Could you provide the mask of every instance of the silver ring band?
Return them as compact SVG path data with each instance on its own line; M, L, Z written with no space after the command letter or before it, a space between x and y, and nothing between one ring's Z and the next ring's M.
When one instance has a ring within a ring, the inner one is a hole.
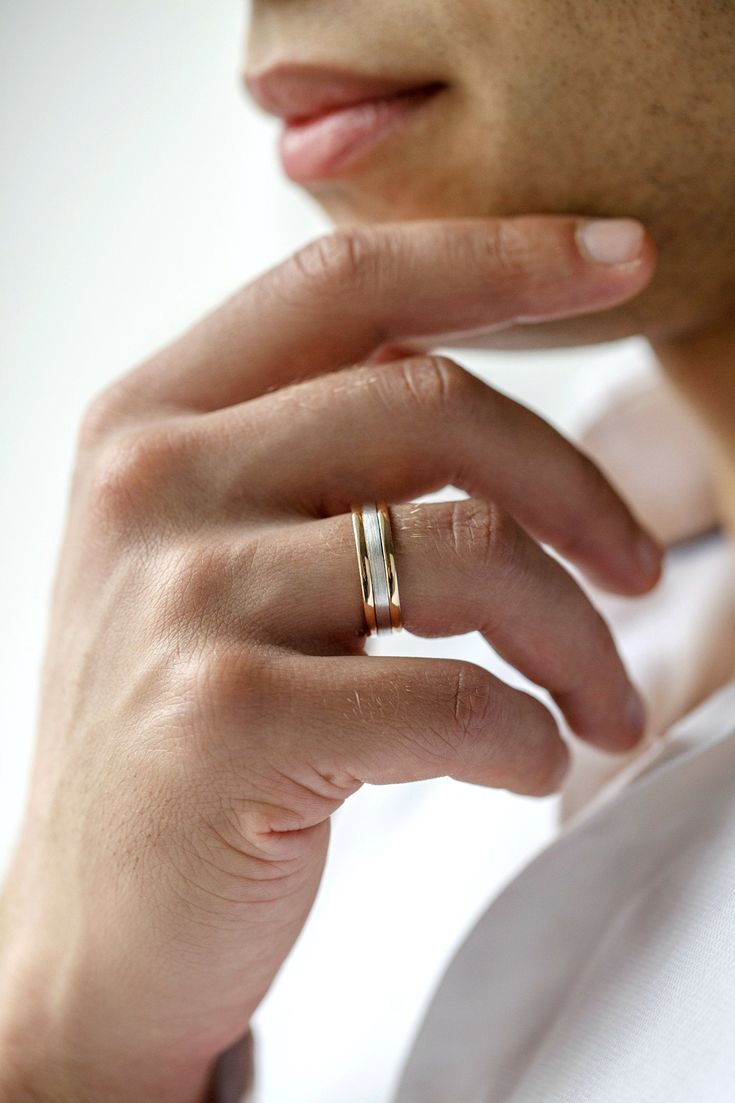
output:
M391 632L390 607L386 565L378 511L375 503L362 506L362 515L368 559L371 574L376 623L378 635L383 635Z
M366 624L369 634L385 635L401 629L401 615L390 516L387 505L381 502L352 507L353 528L355 537Z

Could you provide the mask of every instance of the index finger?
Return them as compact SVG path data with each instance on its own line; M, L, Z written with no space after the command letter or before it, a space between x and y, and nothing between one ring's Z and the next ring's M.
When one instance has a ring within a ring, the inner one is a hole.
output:
M243 401L284 384L364 360L387 343L424 340L435 346L451 343L452 336L481 345L486 334L515 323L539 322L611 307L637 294L650 281L655 265L655 248L641 225L630 220L610 220L600 223L569 216L540 215L501 219L453 219L353 227L320 237L243 289L183 337L122 381L142 401L209 411Z

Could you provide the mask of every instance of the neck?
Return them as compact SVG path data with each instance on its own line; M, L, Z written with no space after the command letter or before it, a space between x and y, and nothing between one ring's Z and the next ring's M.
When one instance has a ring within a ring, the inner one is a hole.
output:
M735 321L696 335L654 345L654 351L663 369L682 396L703 422L708 430L713 450L713 465L723 522L735 533Z

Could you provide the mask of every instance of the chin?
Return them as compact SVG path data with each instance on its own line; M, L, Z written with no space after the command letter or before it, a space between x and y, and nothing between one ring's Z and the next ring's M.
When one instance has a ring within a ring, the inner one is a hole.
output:
M495 350L526 351L590 346L622 340L636 336L642 336L652 340L660 339L653 330L644 326L639 312L624 304L604 313L599 312L584 316L545 323L515 325L489 335L482 343L482 347ZM477 347L476 342L452 339L451 347Z
M732 315L732 309L703 311L695 306L683 306L678 295L663 283L654 282L635 299L606 311L550 322L511 326L491 334L482 343L482 347L499 350L532 350L580 347L613 342L639 336L655 344L676 341L720 325ZM453 340L452 347L462 347L464 342ZM473 343L468 341L465 347L473 347Z

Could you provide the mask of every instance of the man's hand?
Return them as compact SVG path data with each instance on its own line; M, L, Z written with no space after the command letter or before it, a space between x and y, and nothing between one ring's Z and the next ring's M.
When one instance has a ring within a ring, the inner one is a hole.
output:
M350 502L383 499L396 504L392 512L405 625L419 635L449 635L478 630L521 671L550 691L578 735L612 751L628 749L642 734L640 706L604 623L568 574L538 544L548 542L610 590L645 593L659 576L659 552L593 465L538 417L487 387L450 360L420 352L391 360L390 348L431 349L459 334L480 344L499 326L610 307L642 289L654 269L653 245L643 236L624 264L595 263L579 242L611 243L615 228L594 229L571 217L534 217L500 221L455 220L340 231L315 242L254 283L172 346L95 398L82 426L45 664L37 752L25 827L4 897L0 987L0 1050L8 1100L194 1101L202 1099L213 1061L245 1028L304 924L322 875L332 812L361 786L442 776L539 795L555 790L568 757L552 716L536 699L511 689L479 667L464 662L365 658L360 592L349 513ZM467 490L467 501L427 506L399 504L449 483Z

